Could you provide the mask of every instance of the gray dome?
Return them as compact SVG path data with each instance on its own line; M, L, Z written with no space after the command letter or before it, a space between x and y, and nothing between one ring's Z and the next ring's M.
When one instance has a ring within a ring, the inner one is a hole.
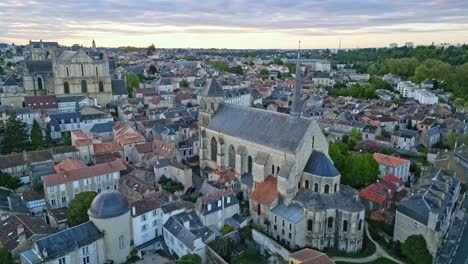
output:
M130 210L129 204L127 200L124 195L117 191L113 190L106 190L95 197L88 212L88 215L93 218L104 219L111 218L123 215Z
M303 171L314 175L325 177L334 177L340 175L340 174L336 168L330 160L324 153L317 151L314 150L309 158L309 159Z

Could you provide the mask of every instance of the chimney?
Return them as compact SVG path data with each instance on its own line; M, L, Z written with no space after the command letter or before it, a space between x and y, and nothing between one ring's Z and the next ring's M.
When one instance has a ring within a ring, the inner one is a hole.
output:
M23 225L19 225L17 228L17 235L19 235L23 233L24 231L24 226Z
M187 220L185 221L184 222L184 227L189 230L190 228L190 222L191 221Z
M136 214L136 208L134 205L132 208L132 215L135 216Z

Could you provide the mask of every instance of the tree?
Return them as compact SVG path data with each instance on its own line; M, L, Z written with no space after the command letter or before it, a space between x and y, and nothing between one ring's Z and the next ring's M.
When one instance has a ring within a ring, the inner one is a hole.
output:
M455 101L454 99L453 103L456 107L458 109L462 108L463 106L464 108L465 100L462 98L455 98Z
M151 44L147 49L147 55L150 56L156 51L155 45L153 44Z
M259 74L263 76L265 76L269 75L269 71L265 69L261 69L263 70L260 70Z
M448 134L447 143L450 149L454 149L456 144L458 146L462 144L468 145L468 135L464 135L454 132L456 133L450 133Z
M0 247L0 263L5 264L12 264L14 263L12 255L6 248Z
M78 225L88 221L89 220L88 216L87 211L90 207L93 200L97 194L96 192L81 192L76 195L74 199L70 201L67 211L67 217L68 223L70 227Z
M242 66L238 65L235 67L233 67L229 69L229 72L234 73L239 75L243 75L243 71Z
M350 150L354 150L357 143L361 141L362 139L362 135L361 131L355 128L352 128L351 133L351 137L350 137L348 145Z
M18 119L16 113L12 113L9 117L6 122L4 133L3 148L3 153L8 154L12 152L19 152L24 150L29 142L27 132L27 128L25 123Z
M31 132L31 140L33 149L36 150L41 148L44 146L44 142L41 128L36 120L34 120Z
M432 257L427 248L426 241L422 235L410 235L401 246L402 253L405 258L411 263L418 264L432 264Z
M153 65L152 64L149 68L149 70L153 75L157 73L157 68Z
M127 72L129 73L123 73L124 78L126 81L126 82L128 94L130 97L136 89L139 89L140 80L137 74Z
M67 146L71 146L72 144L71 139L71 135L69 131L65 131L67 132L64 132L63 141L64 145Z
M202 261L201 257L197 254L188 254L179 258L176 262L176 264L201 264L202 262Z
M283 61L279 58L274 58L272 63L278 65L283 65Z
M18 177L15 177L8 173L1 171L0 172L0 186L3 187L7 188L14 191L20 187L23 185Z
M46 137L46 142L47 144L51 144L52 142L52 134L50 122L49 121L46 125L46 133L45 131L46 135L45 135Z
M189 88L190 84L186 79L182 79L184 80L181 80L180 85L182 88Z
M222 72L227 72L229 70L229 66L227 62L225 61L213 61L212 63L212 67L221 71Z

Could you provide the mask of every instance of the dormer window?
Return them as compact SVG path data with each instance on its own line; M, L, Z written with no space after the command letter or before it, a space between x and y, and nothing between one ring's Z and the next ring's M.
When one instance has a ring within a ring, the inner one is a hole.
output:
M218 207L221 207L221 203L222 204L220 199L219 201L218 199Z
M208 204L207 207L207 211L210 211L211 209L211 204Z

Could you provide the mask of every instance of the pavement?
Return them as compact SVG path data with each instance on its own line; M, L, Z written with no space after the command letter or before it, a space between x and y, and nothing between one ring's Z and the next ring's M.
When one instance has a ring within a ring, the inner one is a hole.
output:
M396 259L389 255L386 251L382 249L378 243L374 241L369 232L367 222L365 225L365 233L372 243L374 243L376 247L376 251L371 255L367 257L361 258L356 258L336 257L332 257L333 261L337 262L339 261L343 262L358 263L365 263L370 262L376 260L380 258L386 258L396 263L400 264L404 264L404 262L402 262Z

